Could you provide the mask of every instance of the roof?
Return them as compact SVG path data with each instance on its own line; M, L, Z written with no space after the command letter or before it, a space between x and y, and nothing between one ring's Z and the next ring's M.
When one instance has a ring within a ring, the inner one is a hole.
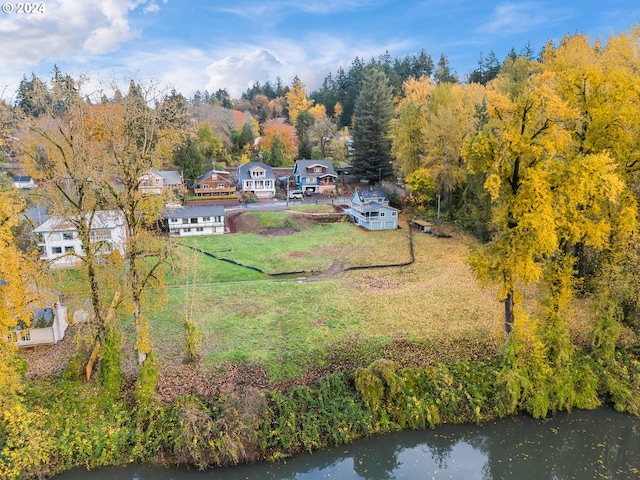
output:
M383 198L385 201L388 200L387 195L384 189L379 188L377 189L361 190L357 190L355 193L361 201L362 200L377 198Z
M205 173L200 177L197 179L197 183L199 183L204 181L214 173L220 175L227 176L227 177L231 174L227 171L221 170L213 170Z
M152 172L162 177L165 185L178 185L183 183L183 178L179 171L164 171L152 170Z
M274 179L275 181L275 177L272 170L272 167L264 163L260 162L249 162L242 165L238 168L238 174L242 177L249 176L248 173L252 170L258 168L263 168L266 172L265 178Z
M31 176L13 176L12 178L13 182L20 183L28 182L32 182L33 180Z
M124 225L124 219L121 213L113 210L108 210L106 211L96 211L91 226L92 229L99 229L103 228L112 229ZM76 229L75 225L70 221L58 216L53 216L35 229L34 232L41 233L56 231L75 231ZM84 216L88 219L90 214Z
M296 160L296 168L298 168L299 172L304 168L304 176L323 176L330 175L337 176L335 169L331 160ZM326 172L320 173L308 172L309 168L314 166L318 165L326 168Z
M165 218L186 218L195 217L218 216L224 216L225 211L223 206L216 205L214 206L196 206L176 208L166 209L164 213Z

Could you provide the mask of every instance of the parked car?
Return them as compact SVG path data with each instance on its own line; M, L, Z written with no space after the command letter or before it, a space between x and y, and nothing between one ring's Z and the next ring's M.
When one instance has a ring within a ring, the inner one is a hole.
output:
M290 192L289 190L288 197L290 199L302 199L303 197L303 192L300 190L291 190Z

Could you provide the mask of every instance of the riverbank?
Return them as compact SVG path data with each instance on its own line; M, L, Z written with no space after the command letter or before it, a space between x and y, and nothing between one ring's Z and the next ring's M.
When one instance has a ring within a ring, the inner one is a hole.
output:
M4 413L5 427L1 442L3 478L41 478L79 467L88 469L134 463L201 469L280 459L305 452L311 452L402 429L431 429L445 424L484 423L516 413L526 413L529 396L514 398L503 359L498 357L440 363L426 368L400 367L387 360L380 360L354 371L333 373L307 385L295 385L283 390L262 390L247 388L240 395L236 392L202 398L191 395L182 396L169 403L155 401L142 405L120 396L115 397L96 385L61 378L32 381L26 390L23 410ZM559 410L598 407L611 396L602 397L582 379L576 378L572 403ZM574 363L589 369L586 375L595 375L599 371L588 355L581 354ZM595 383L604 384L606 379L593 377ZM637 362L626 365L637 370Z

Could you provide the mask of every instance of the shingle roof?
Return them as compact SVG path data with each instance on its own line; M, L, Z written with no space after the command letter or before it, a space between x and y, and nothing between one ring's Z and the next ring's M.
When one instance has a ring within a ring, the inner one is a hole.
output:
M92 229L107 228L115 228L116 226L124 224L124 219L121 213L113 210L109 210L105 211L96 211L91 226ZM49 219L35 229L34 232L39 233L58 231L72 231L77 229L72 222L69 221L60 217L50 217Z
M249 172L255 168L261 168L265 170L265 179L275 179L272 169L272 167L261 162L248 162L248 163L241 165L238 169L239 176L243 178L250 178Z
M162 177L165 185L180 185L183 181L182 176L179 171L161 171L153 170L154 173Z
M329 175L338 176L334 168L332 161L328 160L296 160L296 167L298 167L298 173L307 176L322 176ZM320 173L309 172L308 168L313 166L318 165L322 166L326 168L326 172Z
M214 205L216 206L198 206L186 207L171 209L166 209L164 213L165 218L182 218L195 217L218 216L224 216L225 211L223 206Z
M387 201L387 195L384 189L372 189L370 190L359 190L356 192L360 200L363 200L373 198L382 198Z

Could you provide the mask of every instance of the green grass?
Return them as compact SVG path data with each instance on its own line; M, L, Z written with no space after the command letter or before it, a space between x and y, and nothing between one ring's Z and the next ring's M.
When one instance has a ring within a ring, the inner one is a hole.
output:
M337 263L344 267L407 262L409 258L409 250L406 230L375 232L367 232L351 224L342 222L320 225L302 226L290 217L284 217L276 212L269 212L261 215L261 225L270 228L303 228L289 235L266 235L253 233L180 239L180 243L193 246L222 258L229 259L245 265L256 267L269 274L304 271L309 272L322 272Z
M379 268L339 272L344 267L405 262L409 260L407 230L368 232L346 222L319 225L298 215L269 212L259 215L260 224L269 228L289 228L287 235L236 234L178 239L179 270L167 276L168 302L150 313L154 347L166 368L181 362L184 339L185 303L190 305L191 317L203 334L203 367L217 369L229 363L259 363L273 379L291 378L340 361L341 355L352 355L351 360L363 365L376 358L389 354L388 347L396 341L418 346L402 355L438 361L448 355L473 353L497 347L502 337L500 305L495 301L495 290L481 290L465 262L469 239L459 234L447 239L414 234L415 263L402 267ZM291 278L270 277L255 271L215 259L183 246L192 245L205 251L274 273L301 270L325 272L321 277L301 275ZM80 277L72 271L55 273L62 283L76 290ZM132 351L134 338L133 328L126 328L127 352Z
M294 377L316 367L332 363L336 345L345 345L355 341L376 346L371 356L384 354L386 346L400 339L418 345L433 345L433 352L419 351L410 354L440 360L442 355L486 349L486 345L497 346L501 337L500 310L494 291L479 289L464 260L467 250L465 238L437 239L427 234L415 237L416 263L405 267L352 271L314 281L259 279L244 282L196 285L193 291L193 317L203 333L203 363L210 368L229 362L263 364L272 378ZM251 234L226 235L208 238L200 247L235 256L247 263L264 263L269 256L289 253L310 245L326 252L331 244L333 256L326 255L325 265L335 262L338 257L354 259L351 244L341 237L349 235L354 244L367 244L368 258L389 263L407 258L405 231L385 232L364 232L350 224L333 224L328 227L314 227L287 237L267 237ZM180 354L184 333L181 321L184 316L185 288L177 286L170 289L168 305L153 320L154 342L161 356L174 357ZM249 261L241 255L252 256ZM290 263L292 268L301 263Z

